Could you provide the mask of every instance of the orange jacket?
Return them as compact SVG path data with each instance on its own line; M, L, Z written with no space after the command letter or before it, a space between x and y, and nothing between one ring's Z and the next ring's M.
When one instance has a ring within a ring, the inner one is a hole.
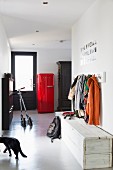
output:
M99 125L100 123L99 119L100 115L100 87L98 83L97 78L95 76L91 76L93 77L89 78L87 84L89 88L88 98L86 106L86 113L89 117L88 124L90 124Z

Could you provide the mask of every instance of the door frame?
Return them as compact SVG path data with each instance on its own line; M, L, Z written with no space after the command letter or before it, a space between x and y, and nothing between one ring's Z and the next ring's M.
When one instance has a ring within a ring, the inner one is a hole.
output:
M13 75L13 77L14 79L15 80L15 57L17 55L22 55L33 56L33 91L35 94L35 102L36 100L36 81L37 67L37 52L30 52L16 51L11 51L11 72ZM14 81L13 89L14 92L15 89L15 83L16 82ZM33 109L36 109L36 101L35 104L35 108Z

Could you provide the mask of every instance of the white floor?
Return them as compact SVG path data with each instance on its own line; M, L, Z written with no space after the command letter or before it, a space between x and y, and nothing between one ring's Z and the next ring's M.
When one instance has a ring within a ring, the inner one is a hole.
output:
M10 156L9 158L8 153L3 153L4 145L0 143L0 170L83 170L65 145L65 143L61 140L57 139L56 138L52 144L51 141L46 135L47 129L49 125L53 119L54 115L54 113L41 114L37 114L37 111L28 111L33 120L33 126L30 130L29 124L24 130L20 123L20 113L18 112L14 112L14 117L9 131L5 131L4 136L8 136L15 137L20 140L22 151L29 157L25 158L23 158L19 153L19 160L17 161L14 154L13 153L11 158ZM113 170L113 168L107 168L105 169L100 169L103 170Z

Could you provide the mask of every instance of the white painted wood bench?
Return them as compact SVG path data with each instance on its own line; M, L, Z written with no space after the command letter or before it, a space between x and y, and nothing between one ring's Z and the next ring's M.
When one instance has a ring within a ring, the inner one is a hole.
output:
M64 119L63 115L62 117L62 112L56 112L56 115L59 115L61 119L62 134L62 138L65 143L68 147L76 159L82 167L84 169L101 168L105 168L112 167L112 142L113 136L101 129L100 128L93 125L89 125L85 123L83 119L76 118L69 120L68 118Z

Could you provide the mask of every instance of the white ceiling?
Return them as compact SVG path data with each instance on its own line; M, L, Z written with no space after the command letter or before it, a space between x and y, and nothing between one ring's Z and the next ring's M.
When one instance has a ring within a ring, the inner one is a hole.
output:
M76 21L84 12L95 0L46 0L48 1L48 5L43 5L43 1L41 0L0 0L0 14L10 43L11 49L27 49L48 48L71 48L71 29L73 25ZM60 40L64 40L61 44ZM36 32L37 29L40 32Z

